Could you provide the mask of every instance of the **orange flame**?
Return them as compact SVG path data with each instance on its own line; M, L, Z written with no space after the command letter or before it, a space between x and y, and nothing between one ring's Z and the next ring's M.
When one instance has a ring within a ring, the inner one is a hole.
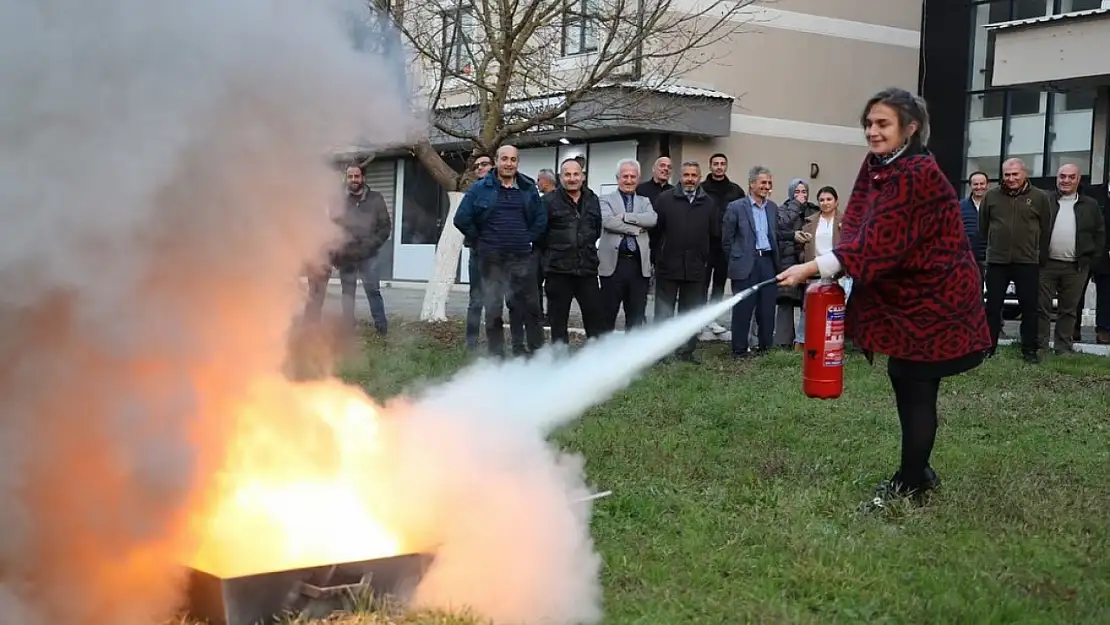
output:
M188 566L223 578L384 557L402 553L402 542L397 534L383 525L373 503L377 500L373 469L381 455L379 414L374 404L358 390L334 381L298 384L272 379L261 385L236 417L225 466L219 474L209 504L192 519L200 540L197 551L186 562Z

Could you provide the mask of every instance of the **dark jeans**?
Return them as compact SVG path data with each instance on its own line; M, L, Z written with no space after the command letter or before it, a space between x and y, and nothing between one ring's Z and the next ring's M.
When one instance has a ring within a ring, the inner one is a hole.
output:
M1097 274L1093 276L1096 287L1096 313L1095 324L1097 329L1110 332L1110 274Z
M540 314L536 281L536 266L533 254L529 252L482 251L479 257L488 349L491 355L504 356L504 331L501 313L508 301L510 324L519 323L523 325L529 350L536 351L543 347L544 340L543 329L540 323ZM521 350L514 344L514 353L520 354Z
M568 344L568 328L569 316L572 300L577 300L581 312L584 328L588 338L595 338L599 336L603 327L601 298L597 276L578 276L569 274L549 273L545 277L545 285L547 297L552 343Z
M930 458L935 442L938 423L937 404L941 378L922 379L909 377L896 377L892 375L890 379L894 391L901 430L901 458L900 465L896 478L906 490L912 491L925 485L928 480L926 470L929 466Z
M733 355L743 355L749 351L749 332L754 314L758 330L759 349L764 350L770 349L773 345L777 294L777 289L770 287L761 289L753 295L739 302L733 307L730 328L732 336L731 342ZM738 293L758 283L772 278L776 275L772 255L757 256L751 272L747 279L732 281L732 293Z
M723 300L728 272L728 262L718 240L714 242L710 254L710 261L707 267L705 286L707 294L707 301L716 302Z
M1034 264L989 264L987 268L986 281L987 288L986 303L986 313L992 341L992 351L997 348L998 340L1002 325L1002 314L1006 290L1010 282L1014 283L1021 314L1020 330L1022 351L1024 355L1035 355L1038 350L1038 326L1039 266Z
M675 316L676 305L679 314L695 310L706 304L706 291L704 281L682 281L663 279L656 277L655 305L654 318L655 322L663 322ZM697 334L693 334L685 345L675 351L680 355L692 355L697 345Z
M466 340L467 348L472 350L477 348L477 342L482 326L482 321L484 306L480 263L475 250L471 249L468 271L469 294L466 321ZM514 352L524 352L525 336L523 326L519 319L514 323L510 322L510 334ZM498 314L499 323L504 325L502 316Z
M600 289L603 305L603 331L610 332L614 330L617 317L623 305L625 317L625 331L643 325L646 321L646 306L650 283L650 279L642 275L642 260L635 255L619 255L614 273L610 276L600 278Z
M343 316L346 322L353 326L355 322L355 306L357 282L361 278L375 328L382 334L387 333L388 325L381 290L376 257L357 263L338 267L341 289L341 301ZM331 267L321 270L309 276L309 294L304 313L305 320L311 323L319 321L326 296L328 283L331 275Z

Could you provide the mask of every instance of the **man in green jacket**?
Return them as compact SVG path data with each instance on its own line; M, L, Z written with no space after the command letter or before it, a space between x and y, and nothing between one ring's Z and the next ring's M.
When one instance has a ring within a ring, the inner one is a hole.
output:
M1030 184L1024 162L1016 157L1003 162L1001 185L988 191L980 206L980 234L986 242L986 301L986 311L993 344L991 354L996 350L1002 323L1002 311L1007 287L1013 281L1021 315L1020 337L1022 353L1027 362L1038 363L1038 299L1040 283L1040 269L1048 259L1052 208L1048 195Z
M1106 233L1100 208L1096 200L1078 192L1081 171L1075 164L1065 164L1059 170L1057 176L1057 191L1051 195L1051 213L1048 258L1040 273L1039 320L1039 345L1041 349L1048 349L1053 297L1057 300L1057 317L1055 326L1054 351L1060 353L1073 351L1073 335L1077 325L1076 313L1085 294L1087 276L1092 264L1100 261L1105 242Z

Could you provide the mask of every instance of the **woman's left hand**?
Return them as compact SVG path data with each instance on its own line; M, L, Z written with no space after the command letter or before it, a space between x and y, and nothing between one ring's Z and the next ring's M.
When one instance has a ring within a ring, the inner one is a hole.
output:
M805 282L818 272L815 261L805 263L791 266L777 276L780 286L795 286Z

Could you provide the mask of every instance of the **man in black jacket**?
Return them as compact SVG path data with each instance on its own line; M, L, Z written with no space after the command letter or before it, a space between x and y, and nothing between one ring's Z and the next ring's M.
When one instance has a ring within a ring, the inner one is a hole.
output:
M656 260L655 320L662 321L675 316L676 303L679 314L696 309L706 304L705 282L711 250L711 240L721 238L719 213L712 199L701 187L701 165L695 161L685 161L681 167L681 186L660 193L655 202L657 217L658 248ZM697 343L697 334L675 353L679 360L698 364L694 353Z
M343 241L330 252L331 265L338 270L341 284L343 317L350 326L355 326L355 301L357 281L361 278L368 301L374 325L378 333L385 336L388 326L377 267L377 255L392 231L391 218L382 194L366 187L363 170L355 164L346 169L347 190L341 210L330 211L332 218L343 231ZM320 318L332 267L325 267L309 275L309 296L304 313L306 321L315 322Z
M584 183L583 170L580 162L574 159L567 159L560 166L561 185L541 199L547 212L547 232L540 242L543 253L545 282L552 343L568 344L568 319L572 300L577 300L587 337L594 338L600 335L602 324L602 312L598 278L598 257L597 242L601 234L601 216L599 199Z
M727 175L728 159L724 154L718 153L710 157L710 172L702 183L702 189L714 200L714 204L719 213L719 218L723 221L725 208L733 201L745 197L745 193L739 185L729 179ZM720 301L724 295L728 269L720 239L712 241L711 258L706 284L708 301Z

